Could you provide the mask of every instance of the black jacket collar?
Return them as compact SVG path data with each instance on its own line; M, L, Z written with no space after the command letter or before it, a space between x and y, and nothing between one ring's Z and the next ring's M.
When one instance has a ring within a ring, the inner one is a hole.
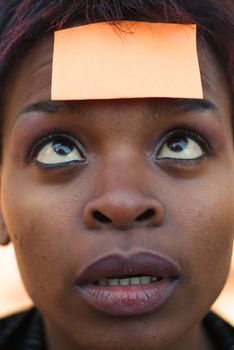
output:
M41 316L39 312L36 308L31 308L30 310L7 317L0 320L0 350L46 350L46 347L43 329L43 324ZM211 312L203 319L204 326L214 345L219 350L234 350L234 328L227 323L215 314Z

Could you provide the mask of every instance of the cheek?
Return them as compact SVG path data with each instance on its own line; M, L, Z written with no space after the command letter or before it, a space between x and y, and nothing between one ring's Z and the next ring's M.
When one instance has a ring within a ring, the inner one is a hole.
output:
M199 190L189 191L184 190L184 195L177 201L175 197L173 203L176 203L176 215L173 220L173 224L177 229L177 239L176 243L177 251L183 250L180 258L181 264L184 268L184 274L185 280L190 289L188 295L193 296L195 301L200 299L204 304L211 305L221 291L227 278L231 261L234 233L234 218L233 214L234 202L234 196L231 179L221 186L215 186L211 182L205 186L198 186Z
M29 183L28 187L21 190L22 186L10 186L7 188L14 188L14 191L9 190L5 191L4 200L4 213L6 224L14 246L19 267L24 283L32 299L36 302L46 296L47 301L54 298L55 289L64 289L64 278L69 276L72 265L72 258L70 254L75 235L79 235L79 207L75 205L72 199L72 194L68 193L62 188L56 188L52 186L44 189L42 186L31 188ZM78 254L81 247L77 247Z

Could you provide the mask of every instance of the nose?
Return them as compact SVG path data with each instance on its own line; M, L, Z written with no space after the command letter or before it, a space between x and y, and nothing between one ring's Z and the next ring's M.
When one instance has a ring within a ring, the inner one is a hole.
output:
M105 193L102 194L97 198L88 202L84 209L84 221L87 227L91 229L96 229L111 226L123 230L128 229L126 228L137 226L142 223L148 226L158 226L162 223L164 215L164 210L162 204L156 199L147 197L144 194L131 192L126 190L126 192L121 191Z

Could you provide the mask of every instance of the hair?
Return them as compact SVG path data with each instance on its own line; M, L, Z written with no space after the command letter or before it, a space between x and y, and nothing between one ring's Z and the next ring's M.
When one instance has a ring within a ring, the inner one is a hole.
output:
M10 68L17 60L21 60L25 51L32 46L34 42L43 36L56 30L79 24L107 21L111 23L116 24L122 20L134 20L155 22L176 23L192 23L197 24L199 37L204 40L214 52L223 67L230 84L232 97L234 92L234 46L233 42L234 10L234 0L114 0L39 0L35 1L31 0L0 0L0 89L3 88Z

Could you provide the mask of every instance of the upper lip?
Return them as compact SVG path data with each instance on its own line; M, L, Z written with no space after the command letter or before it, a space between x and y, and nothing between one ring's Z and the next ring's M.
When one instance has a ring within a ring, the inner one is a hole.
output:
M139 253L126 256L119 254L114 254L106 256L92 263L85 268L77 277L76 282L78 285L82 285L94 282L105 278L126 277L132 276L143 275L150 275L163 278L170 279L175 279L180 277L181 273L180 268L177 263L166 257L152 253L144 252Z

